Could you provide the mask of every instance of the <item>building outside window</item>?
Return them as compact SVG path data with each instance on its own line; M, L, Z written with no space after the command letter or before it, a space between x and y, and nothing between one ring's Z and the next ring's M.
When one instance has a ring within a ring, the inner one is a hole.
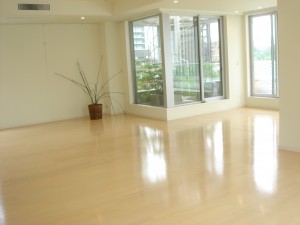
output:
M271 98L279 97L278 67L277 46L277 13L267 13L269 14L254 15L249 17L250 39L250 55L251 77L251 96L264 97L273 97Z
M170 107L183 104L221 99L224 99L225 94L224 87L224 76L222 62L222 19L219 17L211 17L170 15L166 16L157 15L155 16L144 18L130 22L131 41L132 63L135 92L135 103L161 107L166 106ZM165 94L171 95L173 100L171 104L165 102ZM163 42L170 47L164 49L161 47ZM172 60L164 60L164 57L170 57ZM168 25L163 30L161 24ZM170 71L167 75L163 71ZM162 37L163 37L169 40L163 40Z

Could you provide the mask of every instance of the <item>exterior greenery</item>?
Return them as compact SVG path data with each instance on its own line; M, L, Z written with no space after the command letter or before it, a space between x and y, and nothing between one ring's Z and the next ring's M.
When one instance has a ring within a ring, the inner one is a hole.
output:
M162 68L161 64L153 63L152 63L148 60L144 60L142 61L136 61L136 72L137 76L136 77L137 85L137 89L140 90L145 90L149 92L153 92L158 94L162 94L163 92Z
M219 70L215 70L214 68L214 64L212 63L204 63L203 68L204 80L207 81L212 81L216 79L220 79L220 72Z
M137 61L135 62L136 70L136 82L138 95L137 97L138 103L143 103L150 102L151 100L151 95L163 95L163 88L162 69L162 65L159 63L153 63L152 61L148 60L140 60L142 61Z
M157 63L153 63L148 60L144 60L140 61L136 61L136 81L137 85L138 99L139 103L151 102L151 95L163 95L162 65ZM184 96L195 96L199 93L199 89L198 82L199 84L198 65L193 65L177 66L173 67L174 81L174 85L175 93ZM204 82L212 82L220 78L220 71L214 70L214 63L204 63L203 66ZM189 87L189 89L194 91L183 91L180 89ZM210 85L204 85L204 89L210 89ZM205 92L209 92L209 90L205 90Z
M271 55L272 57L271 51L272 53L271 47L263 49L253 48L254 58L254 60L272 60L272 59Z

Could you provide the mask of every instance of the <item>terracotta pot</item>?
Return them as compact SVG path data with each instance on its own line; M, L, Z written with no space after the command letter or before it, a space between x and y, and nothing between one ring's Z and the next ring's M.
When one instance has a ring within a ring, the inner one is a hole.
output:
M102 119L102 104L90 104L89 106L88 104L90 118L91 120L95 120Z

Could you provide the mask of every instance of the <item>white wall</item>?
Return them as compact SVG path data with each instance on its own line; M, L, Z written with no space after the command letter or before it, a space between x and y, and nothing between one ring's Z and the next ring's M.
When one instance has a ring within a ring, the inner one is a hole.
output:
M299 8L300 10L300 4L299 0L278 0L279 26L279 62L280 84L280 126L279 141L280 147L284 149L300 151L300 140L299 136L300 126L300 114L299 91L300 78L299 65L299 58L300 46L299 42L300 38L300 31L298 26L298 22L300 19Z
M69 82L54 75L54 71L72 76L78 76L78 71L76 67L76 62L79 58L84 69L88 76L96 76L101 53L100 44L103 37L101 30L101 25L69 25L65 24L55 25L40 25L0 25L0 128L5 128L71 118L86 116L88 114L87 109L88 100L77 87Z
M241 16L226 16L225 25L227 30L225 37L228 47L226 56L225 57L227 60L226 65L228 65L226 68L228 76L227 81L228 99L221 101L206 103L200 103L178 107L170 108L169 109L147 106L133 104L132 85L132 73L130 69L130 54L128 35L128 29L125 22L123 25L122 30L123 39L125 40L122 48L124 52L124 60L123 64L129 81L126 82L126 87L127 95L131 97L126 103L126 111L131 114L163 120L170 120L207 113L231 109L245 106L245 64L244 58L245 54L244 45L244 18Z
M105 106L110 113L115 114L123 113L125 110L124 99L128 97L125 95L122 68L120 50L120 43L119 24L112 22L103 22L103 30L104 38L102 43L102 47L104 56L107 74L107 77L110 81L109 85L109 89L111 93L111 99L107 99ZM110 78L115 75L117 75L113 78Z
M276 0L269 0L265 1L257 0L228 0L224 1L216 0L192 0L180 1L175 4L173 0L126 0L115 1L114 10L114 17L122 19L127 18L131 18L139 16L148 12L158 12L159 10L163 10L167 12L178 12L183 13L190 12L208 14L234 14L235 9L241 12L246 12L251 10L255 10L259 6L265 8L276 7Z
M80 23L80 17L83 16L87 17L90 22L95 21L100 21L101 18L106 18L111 17L113 12L112 3L108 1L104 0L74 1L66 0L52 1L48 1L42 0L38 1L34 0L30 1L18 0L0 0L0 23L66 23L71 22L76 23ZM34 3L42 4L40 3L50 4L51 10L37 10L39 11L28 10L18 11L18 3Z
M275 110L279 110L279 98L272 98L254 97L248 96L246 100L246 105L247 107L256 108L266 109Z

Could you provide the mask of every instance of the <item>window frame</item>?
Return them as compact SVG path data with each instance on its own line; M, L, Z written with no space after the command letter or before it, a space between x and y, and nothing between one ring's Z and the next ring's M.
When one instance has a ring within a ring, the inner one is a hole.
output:
M250 15L248 16L249 38L249 56L250 76L250 96L253 97L277 98L279 98L279 84L278 63L278 14L275 10L274 12L258 13L259 14ZM255 93L255 84L254 63L254 42L252 38L253 36L253 28L252 19L257 17L266 16L266 15L273 16L274 16L274 20L275 21L271 20L271 39L272 43L274 39L275 45L271 45L271 51L272 71L272 94L263 94ZM275 30L272 29L275 28ZM275 24L272 23L274 22Z
M171 34L170 25L170 18L173 16L188 16L193 17L193 21L196 17L197 22L196 23L196 30L195 35L197 35L196 39L195 37L196 43L195 43L197 55L198 70L198 74L197 74L199 81L199 88L200 92L199 95L199 99L184 103L180 103L176 104L175 96L174 85L173 62L170 62L170 67L172 72L170 76L170 78L172 81L172 93L173 105L171 106L178 107L193 104L197 104L202 102L203 101L202 96L202 84L201 71L200 46L199 48L200 43L200 39L199 34L200 36L199 27L199 15L191 14L168 14L168 25L169 31L168 29L169 34ZM172 52L172 50L169 54L169 57L173 58ZM170 46L170 49L174 47L172 46ZM169 44L171 43L170 41Z
M160 13L151 15L143 17L142 17L129 21L130 51L131 70L133 74L132 75L132 83L134 94L134 104L138 104L150 106L155 107L165 107L166 105L165 97L166 93L165 74L164 50L163 43L163 30L162 26L163 20L162 15L163 14ZM134 22L150 18L154 18L152 17L158 17L160 26L159 27L159 37L158 37L160 44L160 50L162 69L162 74L161 74L163 82L163 94L164 92L163 99L163 105L157 106L159 105L153 105L143 104L138 102L138 94L137 86L136 75L135 56L136 56L134 46L134 31L133 27Z
M134 94L134 104L146 105L148 106L169 108L201 103L217 101L226 99L227 93L226 86L227 88L227 74L225 62L225 55L226 51L224 41L224 37L225 21L223 16L212 16L196 14L188 14L189 16L197 17L197 45L199 74L200 96L198 100L190 102L179 104L175 104L175 97L173 83L173 74L169 72L172 71L172 61L170 60L171 52L167 52L172 49L170 43L167 38L170 38L170 16L183 16L187 14L173 13L160 13L147 16L137 18L129 21L129 31L130 53L132 77L132 82ZM159 16L160 32L159 37L161 50L160 48L161 57L164 98L164 104L159 106L155 105L151 105L139 103L138 100L137 88L135 58L134 39L134 31L133 26L134 22L145 19L149 18ZM213 18L218 20L219 42L220 71L221 86L222 90L222 95L218 96L206 97L204 95L204 82L202 48L201 25L201 18ZM169 86L172 84L172 87Z
M201 92L201 96L202 102L210 102L227 99L226 98L226 75L224 55L225 55L224 38L224 18L221 16L206 16L198 15L198 20L199 26L198 24L199 38L199 49L200 53L199 57L200 61L200 72ZM222 95L219 96L207 97L204 96L204 84L203 79L204 75L203 70L203 66L202 44L202 39L200 23L201 23L201 18L211 18L218 19L219 21L218 26L219 24L219 41L220 47L219 51L220 57L220 70L222 82Z

